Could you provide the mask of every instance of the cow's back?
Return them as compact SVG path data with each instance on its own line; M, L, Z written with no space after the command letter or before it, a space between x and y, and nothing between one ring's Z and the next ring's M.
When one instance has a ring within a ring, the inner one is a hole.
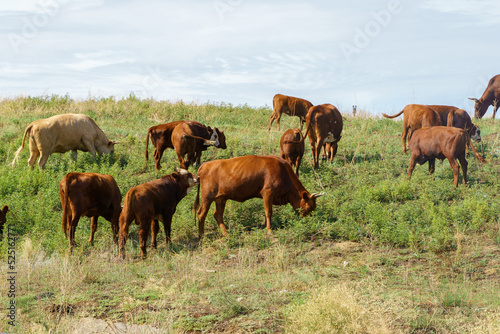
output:
M436 157L441 159L445 156L456 156L465 153L468 136L464 130L456 127L434 126L436 127L427 127L419 129L414 132L409 144L409 148L412 153L417 152L421 152L421 154L431 157Z

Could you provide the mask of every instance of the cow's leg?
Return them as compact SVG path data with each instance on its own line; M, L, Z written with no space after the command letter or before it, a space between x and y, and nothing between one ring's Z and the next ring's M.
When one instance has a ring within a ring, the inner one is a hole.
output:
M97 229L98 223L98 216L92 216L91 219L91 231L89 241L91 243L93 243L94 237L94 235Z
M280 122L281 114L277 114L276 119L278 133L280 130Z
M147 243L151 226L152 219L148 219L147 217L142 217L138 219L139 227L139 243L141 250L141 259L145 259L147 255Z
M223 215L226 203L226 200L222 199L216 199L215 201L216 207L215 205L215 210L213 215L220 228L221 229L224 236L228 236L228 234L223 221Z
M163 214L163 224L165 233L166 241L167 245L171 243L171 225L173 214L169 213L165 213L167 214Z
M74 248L75 242L75 234L76 228L78 224L79 220L81 216L78 211L77 211L76 210L72 212L77 212L70 221L70 223L69 230L70 228L69 235L69 244L70 250L72 253Z
M95 147L93 141L87 138L83 138L82 140L83 144L87 147L88 151L92 154L93 159L95 160L96 156L96 152Z
M431 158L428 160L429 166L429 173L432 174L434 173L435 169L435 158Z
M155 149L154 154L155 166L156 170L160 170L161 168L161 160L165 149L163 148L159 148L161 149Z
M32 168L34 167L36 160L39 157L40 153L34 141L30 139L30 146L29 144L30 152L30 157L28 161L29 166Z
M200 240L203 236L204 232L204 225L207 214L213 200L211 200L203 198L202 201L201 205L198 210L198 215L199 227L198 225L199 231L199 236Z
M459 172L459 168L458 163L454 157L448 157L449 162L451 167L453 171L454 179L454 186L456 187L458 186Z
M159 223L157 219L155 219L151 221L151 228L152 232L151 243L151 248L156 249L157 247L157 235L159 231Z
M271 231L271 227L272 207L273 199L269 191L262 194L263 199L264 203L265 215L265 220L267 232L269 235L273 233Z
M305 123L305 118L300 117L300 129L302 132L304 121Z
M74 150L72 150L72 158L76 163L77 159L78 153L76 149Z
M458 157L458 158L460 162L461 167L463 174L463 178L462 183L465 185L467 182L467 171L468 163L465 158L465 156L466 155Z
M117 210L115 209L111 219L111 224L113 236L113 243L116 245L118 242L119 224L119 220L120 210Z
M330 143L330 148L329 152L330 156L330 163L333 163L333 160L336 155L338 147L338 142L332 142L334 143Z
M323 140L322 138L318 138L315 148L315 152L313 153L315 157L315 166L313 167L318 168L319 166L319 159L322 147L321 143Z
M417 160L417 156L412 154L411 157L408 171L407 178L408 179L410 179L414 168L416 164Z
M298 155L300 156L297 156L295 164L296 164L296 175L299 176L299 169L301 162L302 156Z
M126 242L128 238L129 232L129 227L133 220L133 218L128 216L123 210L121 216L120 214L119 223L119 256L121 259L125 259L125 252L124 250Z
M40 169L44 169L48 159L50 155L50 154L45 153L42 151L40 155L40 159L38 161L38 165Z
M402 140L403 147L403 151L405 154L407 150L406 145L406 139L408 132L408 126L407 128L404 124L403 129L403 131L401 136Z

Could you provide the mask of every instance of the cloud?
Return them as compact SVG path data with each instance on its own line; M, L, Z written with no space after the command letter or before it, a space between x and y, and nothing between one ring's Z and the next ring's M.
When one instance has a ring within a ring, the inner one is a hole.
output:
M68 63L63 66L67 67L67 68L79 71L87 71L93 69L112 65L123 64L127 63L132 64L135 62L135 57L129 52L120 52L105 50L97 52L81 53L77 53L73 55L76 61L72 63Z
M460 14L469 18L466 24L481 25L496 25L500 23L500 3L496 0L456 0L452 2L451 1L429 0L425 0L421 6L421 8L428 10L436 11L449 14Z

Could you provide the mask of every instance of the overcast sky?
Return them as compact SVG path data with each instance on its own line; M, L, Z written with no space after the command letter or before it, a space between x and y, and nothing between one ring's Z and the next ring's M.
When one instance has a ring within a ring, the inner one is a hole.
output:
M480 97L489 79L500 72L498 37L500 30L500 1L496 0L399 0L303 1L219 0L17 0L0 2L0 98L59 94L78 99L113 96L120 98L132 93L142 98L201 103L218 102L256 106L272 105L272 97L277 93L301 97L315 104L332 103L343 112L350 112L353 104L373 114L394 113L410 103L457 105L472 113L473 103L467 97Z

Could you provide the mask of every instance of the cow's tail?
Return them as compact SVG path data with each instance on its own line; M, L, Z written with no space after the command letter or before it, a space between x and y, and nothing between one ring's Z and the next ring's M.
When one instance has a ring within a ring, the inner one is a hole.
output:
M21 145L15 153L14 159L13 160L11 164L13 168L16 163L17 163L19 156L25 145L25 141L26 137L31 130L33 126L31 123L25 130Z
M209 146L215 146L217 141L208 139L205 138L192 135L188 134L185 133L184 136L199 140L203 141L204 145Z
M395 115L391 116L384 113L382 115L383 117L393 119L391 118L395 118L399 116L404 113L404 108L402 111Z
M145 156L146 161L148 161L149 156L148 151L149 140L151 131L151 129L148 129L146 137L146 141Z
M194 218L195 226L197 223L197 213L199 206L200 189L200 185L198 183L197 192L197 193L193 207Z
M310 121L307 125L306 131L302 138L302 140L305 140L306 136L307 137L311 127L311 123L313 122ZM315 112L313 111L310 116L310 120L311 120L314 114Z
M469 135L467 133L467 137L468 143L472 150L476 158L483 163L487 163L487 161L480 155L479 154L474 146L473 147L472 141Z

